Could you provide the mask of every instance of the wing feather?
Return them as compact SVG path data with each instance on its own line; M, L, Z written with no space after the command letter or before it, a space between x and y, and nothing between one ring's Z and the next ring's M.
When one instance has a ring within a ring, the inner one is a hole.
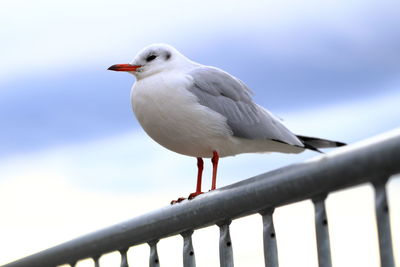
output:
M217 112L226 117L228 126L231 128L234 136L249 139L268 139L275 140L289 144L304 147L303 143L281 123L279 119L274 116L270 112L253 102L250 89L240 80L221 70L213 67L201 66L192 70L187 74L192 77L193 81L192 86L188 89L196 96L201 104Z

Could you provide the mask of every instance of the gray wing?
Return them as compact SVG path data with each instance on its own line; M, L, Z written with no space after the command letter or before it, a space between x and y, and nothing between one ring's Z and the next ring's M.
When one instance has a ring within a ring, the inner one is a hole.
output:
M270 139L286 143L303 147L303 143L281 123L278 119L265 109L253 102L250 89L242 82L238 79L219 69L212 67L202 66L192 70L188 73L193 79L193 84L189 89L199 100L200 104L205 106L221 114L227 118L227 124L231 129L234 136L249 139Z

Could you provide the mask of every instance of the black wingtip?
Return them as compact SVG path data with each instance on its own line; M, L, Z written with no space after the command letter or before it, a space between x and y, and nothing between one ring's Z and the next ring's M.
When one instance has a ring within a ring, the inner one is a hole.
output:
M302 147L297 145L293 145L296 147L304 148L315 151L319 153L325 154L324 152L313 146L309 144L303 142L304 147ZM280 140L274 139L270 139L276 142L283 143L283 144L294 146L292 145L290 144Z
M315 151L322 154L326 154L324 152L313 146L309 144L305 143L303 143L304 147L307 149Z
M308 148L307 145L311 147L310 149L315 148L329 148L345 146L347 144L342 142L325 139L313 137L298 135L297 136L304 145Z
M335 141L335 143L337 147L345 146L348 144L346 143Z

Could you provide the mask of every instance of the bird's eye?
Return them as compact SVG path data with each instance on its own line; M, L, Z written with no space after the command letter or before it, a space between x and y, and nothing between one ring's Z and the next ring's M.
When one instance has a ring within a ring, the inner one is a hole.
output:
M147 62L149 62L155 59L156 58L158 57L155 55L149 55L146 59Z

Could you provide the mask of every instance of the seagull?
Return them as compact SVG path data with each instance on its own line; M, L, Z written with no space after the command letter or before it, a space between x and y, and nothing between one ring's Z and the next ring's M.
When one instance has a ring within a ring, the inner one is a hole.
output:
M172 46L165 44L152 44L139 51L132 62L128 64L117 64L110 66L107 70L127 72L134 75L136 79L131 91L131 101L134 114L146 133L158 143L168 149L177 153L197 158L197 182L196 191L190 194L188 199L192 199L202 193L203 158L211 158L213 168L211 190L216 189L217 170L220 157L232 156L243 153L264 153L269 152L292 153L300 153L308 149L321 152L318 148L338 147L346 144L340 142L294 134L273 114L253 101L251 91L241 80L218 68L197 63L187 58ZM171 202L173 204L180 202L186 198L180 198Z

